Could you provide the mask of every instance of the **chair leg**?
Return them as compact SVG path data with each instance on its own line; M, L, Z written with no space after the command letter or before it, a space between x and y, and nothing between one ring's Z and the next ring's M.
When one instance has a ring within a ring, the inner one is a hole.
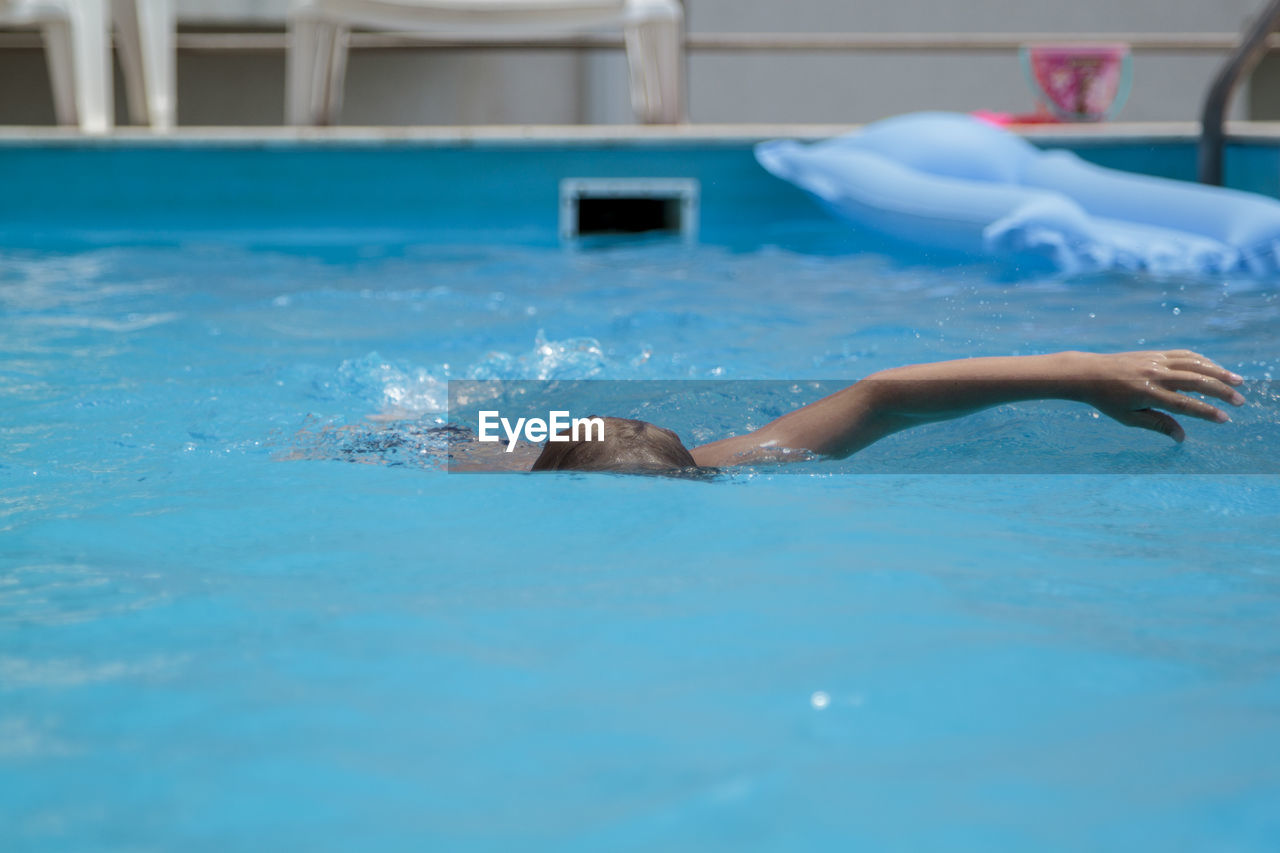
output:
M115 23L116 49L122 69L128 110L131 122L140 125L149 124L146 100L146 87L138 19L138 8L133 0L112 0L112 15Z
M58 125L77 125L77 114L75 92L74 57L69 23L63 19L44 23L43 30L46 58L51 85L55 114Z
M174 123L176 108L175 82L174 15L172 0L113 0L114 15L117 25L119 53L124 73L131 119L137 124L148 124L157 131L170 130Z
M627 57L630 74L632 107L637 117L642 123L677 123L685 120L682 92L683 87L682 12L679 3L662 0L651 2L633 0L624 30Z
M286 56L286 122L293 126L314 124L313 104L314 100L313 84L318 43L318 25L311 17L293 16L288 21Z
M77 118L82 131L86 133L107 133L113 125L112 87L106 0L81 0L67 8L71 17L70 36Z
M328 61L326 65L327 72L323 78L323 98L320 124L328 125L336 124L341 112L345 86L345 78L349 48L349 29L344 25L329 25L327 36L327 45L322 45L322 51L327 50Z
M330 124L334 119L341 100L341 78L334 80L337 73L345 71L346 30L332 23L303 14L294 16L289 20L286 65L286 118L289 124L299 126ZM340 43L343 55L336 56Z

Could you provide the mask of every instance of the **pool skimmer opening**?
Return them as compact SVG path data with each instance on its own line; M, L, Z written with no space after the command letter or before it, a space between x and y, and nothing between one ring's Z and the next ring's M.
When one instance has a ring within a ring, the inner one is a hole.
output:
M695 179L616 179L570 178L560 182L560 236L563 241L573 241L581 237L605 235L666 233L679 236L690 242L696 240L698 228L699 184Z

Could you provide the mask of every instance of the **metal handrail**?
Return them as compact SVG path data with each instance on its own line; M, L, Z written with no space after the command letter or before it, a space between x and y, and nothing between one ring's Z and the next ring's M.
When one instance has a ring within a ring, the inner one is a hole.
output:
M1199 153L1199 178L1202 183L1221 186L1223 177L1223 153L1225 145L1224 119L1234 90L1240 79L1249 73L1267 50L1269 37L1280 22L1280 0L1272 0L1261 15L1251 24L1240 43L1220 69L1207 93L1202 111Z

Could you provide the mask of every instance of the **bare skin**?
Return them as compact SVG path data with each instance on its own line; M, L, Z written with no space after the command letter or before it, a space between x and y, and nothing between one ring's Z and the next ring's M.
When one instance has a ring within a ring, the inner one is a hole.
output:
M878 372L847 388L783 416L755 431L695 447L690 451L699 466L721 467L784 458L783 450L803 450L838 458L846 457L888 435L921 424L955 418L1001 404L1040 399L1060 399L1085 403L1122 424L1157 431L1181 443L1186 433L1170 412L1224 424L1229 415L1207 401L1186 396L1187 392L1218 399L1237 407L1245 401L1236 388L1244 379L1202 355L1185 349L1107 354L1065 352L1048 355L978 358L902 367Z

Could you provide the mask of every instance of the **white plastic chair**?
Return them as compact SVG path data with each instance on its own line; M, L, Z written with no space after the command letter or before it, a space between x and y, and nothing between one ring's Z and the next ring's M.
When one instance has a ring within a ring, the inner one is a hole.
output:
M286 107L288 122L295 125L332 125L340 112L350 27L377 28L437 34L462 41L476 39L528 40L537 37L622 25L630 71L632 107L639 121L650 123L674 123L683 119L681 54L680 50L683 13L679 0L297 0L290 16L286 79Z
M56 118L60 124L79 126L83 133L99 134L110 131L114 117L108 0L0 0L0 26L39 26L44 38ZM172 127L174 118L174 25L172 0L111 0L110 10L117 22L121 60L132 121L164 131Z
M43 33L56 117L59 124L78 125L84 133L106 133L111 129L113 108L106 0L0 0L0 26L38 26Z

